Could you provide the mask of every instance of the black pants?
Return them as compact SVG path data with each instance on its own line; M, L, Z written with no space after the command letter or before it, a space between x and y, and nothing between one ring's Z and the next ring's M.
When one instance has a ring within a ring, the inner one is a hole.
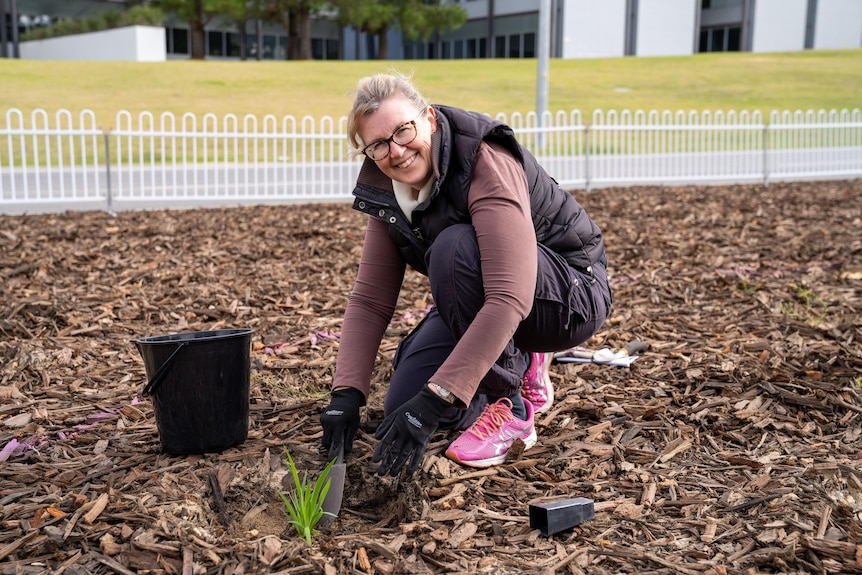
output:
M533 308L490 370L481 381L474 399L466 410L451 408L440 422L440 429L467 429L488 402L517 393L520 389L523 376L529 365L529 352L546 352L562 350L581 344L592 336L609 316L612 298L604 264L593 265L593 276L570 267L559 255L538 244L538 274ZM388 413L414 396L447 358L484 303L485 297L481 273L479 248L474 228L468 224L457 224L446 229L437 238L426 256L430 285L435 304L429 313L399 345L393 360L394 371L384 404L384 412Z

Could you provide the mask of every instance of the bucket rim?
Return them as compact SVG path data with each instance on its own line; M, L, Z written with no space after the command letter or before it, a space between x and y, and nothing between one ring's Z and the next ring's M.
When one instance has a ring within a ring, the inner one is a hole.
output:
M131 339L131 343L152 345L153 344L171 344L175 345L181 342L187 343L202 342L210 342L216 340L248 336L256 332L256 330L249 328L232 328L228 329L208 330L199 331L182 332Z

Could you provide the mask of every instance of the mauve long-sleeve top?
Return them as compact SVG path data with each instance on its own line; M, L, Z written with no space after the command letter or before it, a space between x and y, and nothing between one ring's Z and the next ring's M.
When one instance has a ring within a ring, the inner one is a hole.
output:
M501 146L483 141L475 159L473 175L468 193L468 206L478 240L485 297L484 304L449 356L430 380L452 392L462 407L469 404L481 380L499 356L532 307L537 276L537 241L531 218L529 193L524 171L517 159ZM370 381L379 346L395 310L407 266L389 236L387 222L369 217L358 273L344 317L333 387L355 387L367 397L370 390Z

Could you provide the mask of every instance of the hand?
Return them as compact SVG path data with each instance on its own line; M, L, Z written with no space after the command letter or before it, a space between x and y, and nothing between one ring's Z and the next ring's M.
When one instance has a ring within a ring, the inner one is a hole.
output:
M382 462L378 470L378 474L396 476L409 459L409 464L406 469L407 475L411 475L417 468L427 448L431 436L437 428L441 416L450 404L430 390L426 385L418 394L387 416L376 431L375 437L381 440L372 457L373 462Z
M359 427L360 419L360 408L364 402L364 395L356 388L348 387L332 391L330 404L319 417L323 431L322 442L324 447L334 456L343 441L344 443L344 452L349 453L352 449L353 442Z

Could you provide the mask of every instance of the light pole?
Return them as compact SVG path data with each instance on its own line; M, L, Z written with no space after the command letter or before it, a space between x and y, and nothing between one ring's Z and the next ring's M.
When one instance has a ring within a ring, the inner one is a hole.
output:
M550 7L550 0L541 0L539 11L539 27L537 40L538 46L538 61L536 102L537 126L540 130L537 135L537 143L539 150L543 145L543 133L544 117L548 104L548 82L549 70L551 14Z

